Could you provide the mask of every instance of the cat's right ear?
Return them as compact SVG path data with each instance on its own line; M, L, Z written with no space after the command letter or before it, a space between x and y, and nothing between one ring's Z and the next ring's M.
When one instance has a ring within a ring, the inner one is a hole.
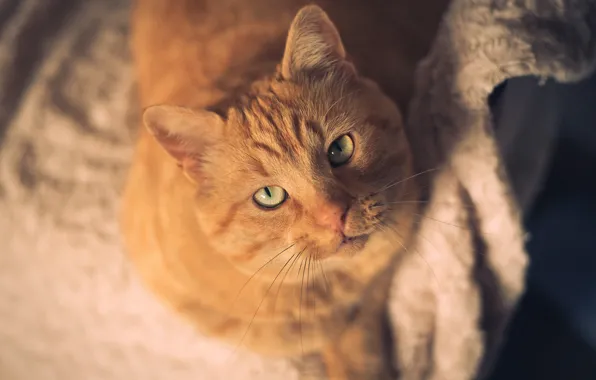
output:
M346 52L337 28L322 9L315 5L309 5L304 7L298 12L291 25L287 39L281 67L281 72L284 78L289 79L302 72L323 71L331 70L349 75L354 75L356 71L353 65L346 60Z
M202 110L195 110L177 106L159 105L146 108L143 113L143 121L145 126L169 155L173 157L184 170L188 174L195 178L201 174L202 158L208 149L220 141L224 123L223 119L215 113Z

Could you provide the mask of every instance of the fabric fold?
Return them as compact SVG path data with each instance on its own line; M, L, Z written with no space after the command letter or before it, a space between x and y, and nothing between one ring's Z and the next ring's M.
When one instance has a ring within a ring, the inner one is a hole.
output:
M515 173L506 173L494 133L488 98L495 86L510 78L528 75L565 82L580 81L593 71L596 61L596 2L592 0L528 0L524 1L454 0L445 16L430 54L419 64L415 94L409 110L408 129L417 157L418 171L435 170L439 173L429 180L430 194L414 250L417 254L406 257L395 273L389 303L395 346L395 363L399 370L399 379L463 380L481 378L490 370L510 318L523 291L527 262L520 211L508 178ZM522 185L528 187L536 186L539 178L528 176ZM540 149L549 149L549 144L544 144ZM411 288L413 280L420 285Z

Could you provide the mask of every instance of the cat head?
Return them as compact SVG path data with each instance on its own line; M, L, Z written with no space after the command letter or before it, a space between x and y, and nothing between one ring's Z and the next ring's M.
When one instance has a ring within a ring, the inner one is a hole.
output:
M254 87L237 106L230 107L224 116L213 112L161 105L147 108L143 114L144 123L164 149L172 156L196 187L196 197L189 206L195 209L201 227L218 251L240 265L256 260L261 262L286 249L290 252L303 252L317 259L351 256L364 248L370 236L393 224L386 209L403 193L402 180L411 175L411 155L402 127L402 117L396 106L375 83L361 76L349 61L337 30L324 12L316 6L307 6L298 13L290 28L282 61L275 77Z

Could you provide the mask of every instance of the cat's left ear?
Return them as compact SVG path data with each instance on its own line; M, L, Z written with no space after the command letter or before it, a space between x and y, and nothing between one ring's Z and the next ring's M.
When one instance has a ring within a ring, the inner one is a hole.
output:
M225 121L215 113L203 110L195 110L177 106L159 105L146 108L143 113L143 121L148 130L169 155L173 157L184 170L196 180L200 179L202 172L203 157L207 151L221 140Z
M345 74L354 75L356 71L353 65L346 60L346 53L338 31L327 15L319 6L309 5L301 9L294 19L290 28L281 67L283 77L289 79L302 72L327 71L331 70Z

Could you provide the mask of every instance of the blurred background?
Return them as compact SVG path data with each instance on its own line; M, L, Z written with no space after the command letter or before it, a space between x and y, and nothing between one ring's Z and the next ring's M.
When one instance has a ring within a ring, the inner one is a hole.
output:
M490 380L538 379L543 380L581 380L596 379L596 75L578 84L560 84L549 82L542 87L533 78L515 78L495 91L492 101L496 117L502 121L530 124L535 134L540 134L543 127L553 125L557 128L557 138L544 185L525 217L525 224L530 236L527 247L531 260L528 278L528 288L511 326L508 340L495 374Z

